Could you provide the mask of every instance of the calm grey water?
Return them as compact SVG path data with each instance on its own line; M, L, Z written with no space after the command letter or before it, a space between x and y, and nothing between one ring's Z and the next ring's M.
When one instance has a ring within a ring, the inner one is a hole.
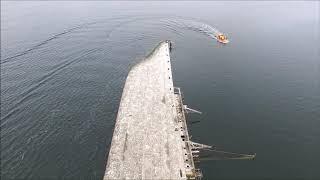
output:
M320 179L319 163L320 157L320 107L319 34L319 2L128 2L1 2L1 179L101 179L103 175L121 93L128 70L134 64L140 61L161 40L169 39L174 42L175 48L172 54L175 86L182 87L187 105L203 112L203 116L190 116L191 121L201 119L201 123L190 126L193 141L216 145L222 149L236 152L257 153L257 158L253 161L207 161L200 164L206 179L291 179L295 178L310 179ZM210 28L216 28L228 35L231 41L228 45L220 45L210 37Z

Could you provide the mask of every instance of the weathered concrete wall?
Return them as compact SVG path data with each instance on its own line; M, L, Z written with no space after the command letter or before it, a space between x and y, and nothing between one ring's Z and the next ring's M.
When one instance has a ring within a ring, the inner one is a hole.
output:
M128 75L124 88L119 108L105 174L104 179L186 179L185 171L186 172L184 143L181 139L181 132L177 131L178 125L177 118L176 99L174 95L169 47L169 42L166 41L159 44L151 54L144 60L132 68Z

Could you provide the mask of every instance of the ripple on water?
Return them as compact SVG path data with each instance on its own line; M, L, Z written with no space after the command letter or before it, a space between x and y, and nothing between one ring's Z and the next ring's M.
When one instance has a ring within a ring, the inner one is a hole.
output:
M1 66L5 71L1 89L6 103L1 114L1 121L2 151L1 156L3 173L12 178L72 177L79 173L95 167L99 164L104 167L106 150L101 147L106 141L110 142L118 104L121 97L121 91L129 69L134 64L141 60L155 44L164 39L182 39L185 35L185 31L191 31L205 35L210 38L218 30L208 25L191 19L154 17L131 17L125 16L75 25L61 32L57 32L46 39L25 50L19 51L14 55L1 59ZM90 161L94 162L87 166Z

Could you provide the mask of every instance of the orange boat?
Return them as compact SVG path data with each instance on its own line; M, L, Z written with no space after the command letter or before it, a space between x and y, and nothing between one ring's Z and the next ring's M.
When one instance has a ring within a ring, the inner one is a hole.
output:
M225 44L227 44L229 41L225 35L223 34L219 34L215 35L215 36L218 42Z

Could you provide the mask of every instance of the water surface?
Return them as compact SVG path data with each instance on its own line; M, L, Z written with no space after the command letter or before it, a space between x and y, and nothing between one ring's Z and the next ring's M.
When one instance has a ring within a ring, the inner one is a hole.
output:
M3 179L42 179L46 178L59 179L101 179L104 172L114 124L124 82L129 69L134 64L138 62L162 40L169 39L174 42L174 50L172 54L173 76L175 86L182 87L187 105L203 112L203 116L188 116L189 120L197 120L201 119L201 123L190 126L193 141L208 144L214 144L222 149L237 152L257 152L257 158L253 161L214 161L202 162L200 166L206 179L257 179L261 178L280 179L288 178L319 179L320 125L319 2L126 2L1 2L1 175ZM211 35L216 29L229 35L230 43L226 45L218 44Z

